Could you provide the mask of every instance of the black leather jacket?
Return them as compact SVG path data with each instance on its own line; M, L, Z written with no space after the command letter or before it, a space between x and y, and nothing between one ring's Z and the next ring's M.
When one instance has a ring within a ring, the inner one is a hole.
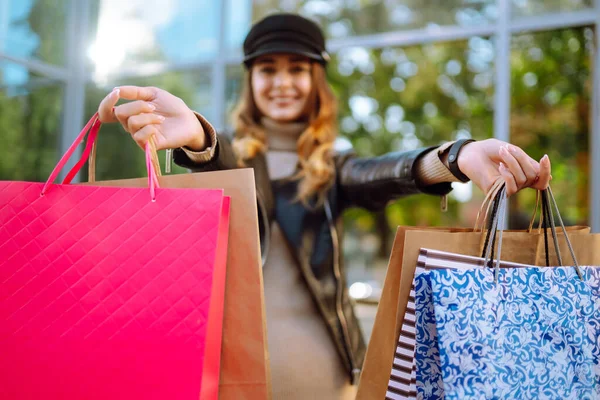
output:
M254 168L256 184L263 265L268 252L271 222L275 219L279 224L326 325L352 382L357 383L365 355L366 346L348 293L341 249L341 228L340 224L342 213L347 207L358 206L373 210L381 209L389 202L402 196L416 193L447 194L451 189L449 182L423 187L415 179L413 171L416 160L433 148L403 152L391 153L378 157L365 159L357 158L353 153L337 154L336 159L336 179L323 205L315 209L310 209L293 200L297 190L297 182L283 180L271 181L268 174L265 156L257 156L246 165ZM236 163L229 140L220 135L213 157L204 164L193 163L182 149L174 150L174 159L177 164L195 171L209 171L236 168Z

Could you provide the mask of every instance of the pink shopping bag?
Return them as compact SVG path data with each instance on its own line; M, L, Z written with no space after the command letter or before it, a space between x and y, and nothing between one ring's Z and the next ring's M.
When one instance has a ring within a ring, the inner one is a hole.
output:
M186 189L161 189L158 185L150 147L146 147L149 188L127 188L52 184L54 179L91 128L87 146L82 159L86 158L101 125L95 116L87 125L56 167L46 183L0 181L0 399L216 399L218 388L229 208L229 201L220 190Z

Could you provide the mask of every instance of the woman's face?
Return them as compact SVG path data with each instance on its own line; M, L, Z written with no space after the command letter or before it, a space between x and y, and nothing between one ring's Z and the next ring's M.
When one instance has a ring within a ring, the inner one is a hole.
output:
M290 54L274 54L258 57L254 62L251 69L251 78L252 94L256 105L261 113L265 116L281 123L296 121L303 118L307 101L312 88L311 69L311 64L308 58Z

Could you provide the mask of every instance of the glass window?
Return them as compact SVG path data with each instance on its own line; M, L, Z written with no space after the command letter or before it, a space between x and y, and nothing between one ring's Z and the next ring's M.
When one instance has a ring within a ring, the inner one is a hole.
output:
M89 48L89 56L94 61L96 77L104 77L116 74L123 67L135 68L139 63L156 62L183 63L213 58L218 50L218 18L220 6L218 1L144 1L100 0L96 38Z
M492 136L493 126L494 63L495 47L490 38L474 37L469 40L400 48L386 48L379 50L371 50L359 47L343 49L335 55L328 69L329 78L340 101L340 134L351 142L359 156L374 156L393 151L410 150L461 138L485 139ZM349 210L345 216L347 234L344 249L349 265L349 281L378 281L384 274L396 225L412 225L473 226L475 217L483 199L483 192L469 184L458 184L450 198L449 211L443 214L440 209L440 197L424 195L409 196L390 205L382 213L372 213L359 209Z
M0 51L15 56L25 58L35 58L51 64L61 65L65 63L65 27L67 19L67 8L69 1L65 0L0 0Z
M252 0L227 0L226 19L226 45L228 53L241 54L243 41L251 26L252 12Z
M7 180L45 181L58 161L58 147L61 128L63 95L64 89L62 84L27 71L24 67L5 62L0 62L0 128L2 144L0 148L0 179Z
M517 16L538 16L541 14L553 12L563 12L576 11L593 7L593 0L512 0L512 15Z
M592 28L574 28L570 29L523 34L512 39L511 70L511 142L520 146L538 160L547 152L552 162L553 190L566 225L588 224L589 210L589 153L591 69L591 56L594 34ZM511 200L511 225L514 229L527 227L535 198L535 192L531 190L520 193Z
M211 95L210 70L201 70L197 71L190 71L172 72L156 76L123 80L104 86L89 85L86 89L86 118L93 115L102 99L111 91L114 86L123 85L154 86L165 90L180 98L192 109L204 115L211 121L211 110L210 101ZM137 145L118 124L108 124L103 126L98 139L97 162L97 180L121 179L145 176L146 173L144 155ZM177 174L188 171L173 164L172 172ZM159 156L164 173L164 151L160 151ZM85 175L81 179L87 179Z
M274 11L280 11L299 12L304 15L318 20L325 30L328 37L335 38L399 30L433 27L440 25L454 25L465 26L484 25L497 20L497 8L495 0L377 0L358 1L328 0L255 0L253 11L254 21Z
M240 97L242 91L242 87L245 70L241 65L231 65L227 67L226 73L227 78L226 87L226 125L231 128L231 115Z
M492 137L494 44L490 39L474 37L467 41L434 44L404 48L388 48L373 51L358 47L343 49L336 55L329 69L330 80L340 100L340 132L350 140L361 156L379 155L391 151L408 150L465 137L480 139ZM413 213L410 207L403 207L402 218L398 215L397 224L410 224L469 223L468 220L458 221L452 212L442 215L439 211L439 199L430 197L434 211L430 214L425 212ZM423 204L420 198L417 203Z

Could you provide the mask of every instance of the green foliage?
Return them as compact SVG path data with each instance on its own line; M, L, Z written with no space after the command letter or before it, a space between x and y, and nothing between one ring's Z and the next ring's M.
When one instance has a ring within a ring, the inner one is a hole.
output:
M356 47L343 49L335 55L328 69L328 76L340 103L340 134L351 142L359 155L368 157L396 151L434 145L461 137L487 138L493 135L494 38L473 37L469 40L373 50ZM547 152L553 162L554 192L568 222L586 224L589 213L588 200L591 64L593 31L589 28L575 28L513 36L511 58L511 141L539 160ZM0 179L45 180L58 159L64 91L62 84L30 74L27 86L5 86L0 93ZM431 1L407 2L360 0L361 12L331 1L340 11L320 18L329 36L345 26L342 36L357 33L369 33L418 27L429 21L446 24L455 23L464 1ZM425 195L413 196L396 201L380 214L354 209L345 214L347 230L357 233L377 233L382 239L381 248L387 248L397 225L433 225L472 226L483 195L475 188L470 200L463 203L451 198L448 213L440 213L440 198ZM180 97L193 108L202 112L210 110L210 74L206 71L180 71L139 79L129 79L100 86L91 84L86 87L85 117L90 118L100 101L115 85L126 84L160 87ZM115 179L145 176L143 153L120 126L112 124L103 127L99 139L97 171L98 179ZM33 56L47 63L60 64L64 62L65 41L64 32L65 10L50 0L36 0L26 19L11 22L41 38ZM522 227L533 207L535 192L526 190L511 200L512 227ZM240 67L228 67L227 98L232 99L239 88ZM401 3L414 13L412 22L398 25L390 15ZM567 7L563 0L548 2L527 2L529 8L515 10L520 14L527 14L537 6L557 10ZM254 16L258 18L273 8L273 0L255 1ZM306 2L291 1L296 10L305 11ZM160 54L146 54L150 60L162 59ZM174 173L186 172L175 166Z
M19 179L35 181L45 180L56 163L62 113L63 86L59 83L38 76L31 73L28 84L23 87L7 87L0 91L0 138L2 143L0 149L0 179ZM65 9L57 6L55 2L50 0L37 0L33 5L26 18L11 21L11 28L29 31L40 39L39 44L34 53L35 57L44 61L57 64L62 63L64 58L64 33ZM2 62L0 72L0 83L5 80L3 71L21 72L25 69L12 64Z
M352 54L343 50L337 54L329 70L330 80L340 101L341 134L347 137L361 156L374 156L399 149L433 145L465 135L480 139L491 137L493 128L493 94L492 90L493 64L475 65L490 48L493 52L493 41L481 37L465 42L440 43L399 49L357 50ZM511 57L511 142L524 148L527 153L538 160L547 152L553 162L553 187L566 219L572 224L587 224L588 210L589 144L591 48L592 31L588 27L514 36ZM451 199L448 213L441 213L439 199L431 196L412 196L398 201L388 206L385 213L391 232L397 225L472 226L483 195L474 188L473 198L465 204ZM518 229L526 226L534 206L535 191L523 191L511 201L511 226ZM347 228L359 234L380 230L381 224L375 223L380 216L363 210L352 210L346 216ZM390 107L402 107L402 122L398 128L388 123ZM418 67L406 74L406 63L413 63ZM392 233L379 231L378 235L393 238ZM352 102L360 96L362 103ZM353 58L361 61L352 63Z

